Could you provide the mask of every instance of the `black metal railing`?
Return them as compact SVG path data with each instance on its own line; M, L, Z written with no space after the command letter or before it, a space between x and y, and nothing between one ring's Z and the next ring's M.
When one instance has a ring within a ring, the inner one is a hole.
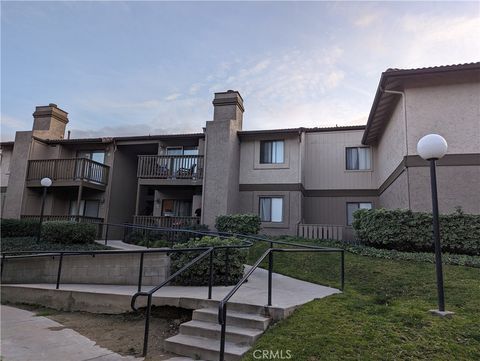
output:
M209 256L209 264L208 299L212 299L213 273L213 258L216 251L220 249L225 249L225 287L227 283L229 270L229 249L249 248L256 242L265 242L269 244L269 248L261 255L244 276L219 303L218 320L221 326L220 349L220 360L224 361L227 310L227 304L230 299L268 256L268 292L267 305L272 306L272 280L274 252L283 252L287 253L302 252L341 253L340 270L340 289L344 290L345 278L345 255L343 249L337 248L320 247L289 242L279 241L257 236L232 233L209 231L200 231L184 229L152 227L128 224L101 223L105 230L105 245L108 244L109 229L113 227L120 227L124 229L136 229L148 232L160 232L165 234L180 233L191 238L207 236L215 236L223 238L235 237L241 239L241 244L210 247L184 248L159 248L136 250L110 250L88 251L42 251L2 252L1 257L0 281L7 260L14 259L36 257L58 257L58 264L55 289L60 289L63 258L67 256L90 255L94 257L100 254L139 254L139 270L137 286L137 292L132 296L131 303L132 310L137 310L136 301L139 296L147 297L147 304L145 312L146 317L145 322L143 350L142 355L147 356L150 319L153 294L172 281L181 274ZM160 284L147 291L142 291L143 265L145 254L156 253L186 253L189 252L202 252L190 261ZM288 246L293 248L275 248L274 245Z

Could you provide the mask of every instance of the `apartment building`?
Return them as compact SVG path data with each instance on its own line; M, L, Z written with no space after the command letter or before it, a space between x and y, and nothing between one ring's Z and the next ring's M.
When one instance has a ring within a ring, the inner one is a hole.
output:
M351 224L353 212L360 208L403 208L418 211L430 210L429 165L416 154L416 143L425 134L438 133L445 137L449 145L448 154L438 162L438 180L440 212L453 212L457 206L470 213L480 213L480 63L405 70L389 69L382 73L366 125L326 128L300 128L250 131L242 129L244 102L239 92L231 90L215 94L213 102L213 120L207 122L203 131L195 134L184 134L78 139L64 139L69 115L54 104L35 108L32 131L17 131L14 141L1 143L2 218L39 217L42 191L40 179L47 176L54 181L47 194L45 213L51 219L70 219L117 224L130 223L179 227L195 223L204 223L213 228L216 215L235 213L258 213L262 220L263 232L271 234L297 234L313 237L325 235L335 238L352 238Z

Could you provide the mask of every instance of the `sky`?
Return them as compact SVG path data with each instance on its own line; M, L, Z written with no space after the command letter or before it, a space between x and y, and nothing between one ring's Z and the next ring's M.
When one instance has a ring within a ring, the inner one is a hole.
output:
M13 140L16 130L31 130L34 106L55 103L69 113L71 135L75 138L86 137L201 132L205 122L213 118L213 93L230 89L239 90L244 100L244 130L365 124L381 73L388 68L412 68L480 61L480 2L128 2L15 2L1 1L1 140Z

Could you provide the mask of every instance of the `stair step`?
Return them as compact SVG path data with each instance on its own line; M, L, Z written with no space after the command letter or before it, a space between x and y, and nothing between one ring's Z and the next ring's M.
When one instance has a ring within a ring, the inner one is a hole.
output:
M265 331L270 323L271 319L260 315L233 311L227 310L227 329L229 325L234 326L257 329ZM193 320L209 322L214 323L218 323L218 309L210 308L204 308L202 309L194 310L192 317Z
M188 335L179 334L165 340L164 346L167 351L182 355L191 357L195 359L202 359L210 361L216 361L219 359L220 339L212 339ZM225 361L237 361L241 359L244 354L248 351L250 347L246 345L237 344L230 342L225 342Z
M190 321L180 325L180 334L209 338L219 340L221 333L221 324L196 320ZM262 335L263 331L259 329L241 327L230 325L227 320L226 335L226 341L228 342L241 343L251 345Z

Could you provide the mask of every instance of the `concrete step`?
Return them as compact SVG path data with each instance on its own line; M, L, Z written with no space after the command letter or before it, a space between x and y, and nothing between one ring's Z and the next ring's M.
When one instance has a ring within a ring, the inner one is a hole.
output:
M190 321L180 325L180 334L187 335L210 338L216 340L220 340L221 330L220 324L195 320ZM258 329L250 328L246 328L234 326L227 323L226 332L226 341L236 343L251 345L262 335L263 331Z
M164 347L167 351L197 359L202 359L212 361L216 361L219 359L220 339L212 339L188 335L179 334L169 338L164 343ZM250 346L228 342L225 342L225 361L236 361L241 360L242 356L249 350Z
M227 309L227 326L235 326L239 327L246 328L258 329L263 331L267 329L270 323L271 319L260 315L241 312L233 311ZM195 310L194 309L192 317L193 320L215 323L218 323L218 309L210 308L205 308L201 309Z

